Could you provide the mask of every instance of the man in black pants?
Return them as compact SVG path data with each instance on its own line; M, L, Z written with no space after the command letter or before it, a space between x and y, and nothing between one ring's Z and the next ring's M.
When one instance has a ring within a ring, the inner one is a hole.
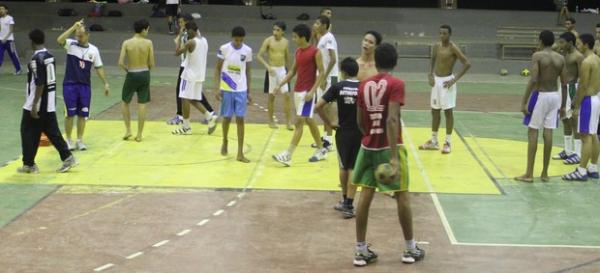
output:
M26 94L26 101L23 107L23 114L21 124L21 135L23 159L23 166L16 171L22 173L38 173L39 169L35 163L35 158L39 144L41 134L43 131L60 154L63 165L56 171L62 173L67 171L78 164L76 160L69 150L65 142L59 129L55 112L56 81L55 72L55 63L54 56L49 53L44 46L45 35L40 29L34 29L29 34L34 52L33 56L28 66L28 80Z
M179 97L179 93L181 81L181 75L184 69L184 64L185 54L181 54L181 63L176 89L176 95L177 111L175 117L167 121L167 124L172 125L178 125L183 123L182 110L182 101ZM185 25L189 22L193 22L193 17L189 14L185 13L180 16L178 20L179 25L181 26L179 31L180 31L181 40L179 44L184 45L187 43L188 39L186 32ZM209 103L204 94L200 102L208 112L201 123L207 124L212 117L216 115L213 108ZM177 41L174 42L177 44Z

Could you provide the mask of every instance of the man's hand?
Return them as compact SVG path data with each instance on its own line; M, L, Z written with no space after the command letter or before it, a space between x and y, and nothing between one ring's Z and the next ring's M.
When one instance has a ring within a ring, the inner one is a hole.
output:
M80 19L82 20L76 21L73 25L73 27L75 30L80 28L84 27L84 19Z
M277 85L274 90L273 92L276 94L281 93L281 86L279 85Z
M269 76L274 77L276 76L276 72L274 68L273 67L269 67L268 70Z
M315 91L313 90L312 90L306 94L305 99L304 97L305 102L309 102L313 99Z
M448 81L445 81L443 84L444 88L448 89L457 82L456 81L454 78Z
M34 119L39 119L38 111L36 106L34 105L33 105L31 110L30 113L31 117Z
M322 83L320 87L321 89L321 90L325 91L327 86L327 82L326 81Z
M432 88L433 87L435 86L435 82L434 77L432 74L429 74L428 77L429 84Z
M253 101L249 93L247 95L247 103L249 106L252 102Z
M521 107L521 112L525 115L526 115L530 114L527 108L527 105L526 104L522 104Z
M104 85L104 92L105 96L109 96L110 90L110 86L108 82L107 81Z
M392 157L390 160L390 164L393 168L394 172L394 175L399 175L399 170L400 172L399 165L399 159L396 157Z

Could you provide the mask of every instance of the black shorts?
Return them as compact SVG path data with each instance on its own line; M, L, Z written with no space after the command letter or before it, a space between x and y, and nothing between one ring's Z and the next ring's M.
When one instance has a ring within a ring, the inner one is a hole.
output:
M336 147L338 154L340 169L347 170L353 169L355 164L356 160L361 144L362 137L362 133L357 129L347 129L339 128L336 132Z
M178 4L167 4L165 10L166 15L169 16L177 16L178 14Z

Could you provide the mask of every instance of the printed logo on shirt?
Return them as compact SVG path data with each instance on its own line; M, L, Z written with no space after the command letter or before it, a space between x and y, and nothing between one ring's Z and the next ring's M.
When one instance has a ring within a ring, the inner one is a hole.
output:
M81 69L85 69L85 61L81 60L79 60L79 65Z
M246 55L242 54L241 56L240 54L240 58L241 62L245 62L246 58Z

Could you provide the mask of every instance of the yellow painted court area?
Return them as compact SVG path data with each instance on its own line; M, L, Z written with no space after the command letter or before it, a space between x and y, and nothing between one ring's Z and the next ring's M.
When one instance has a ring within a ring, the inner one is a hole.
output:
M309 147L312 141L309 131L305 128L302 142L295 152L291 167L287 168L271 159L271 155L283 151L289 144L293 132L282 129L272 130L262 124L246 124L246 152L251 164L245 164L235 161L236 139L230 139L230 156L224 157L220 155L221 131L219 127L213 136L206 135L206 126L193 123L193 135L173 136L170 131L176 128L160 122L146 122L144 142L122 141L123 126L120 121L93 121L88 123L85 141L90 150L74 153L81 164L68 173L58 174L53 171L60 165L58 155L53 148L41 148L36 159L42 173L30 175L17 174L15 170L22 162L16 161L0 169L0 183L36 183L43 184L159 187L197 188L239 188L299 190L338 190L338 165L336 152L329 154L327 160L315 163L307 162L314 150ZM405 141L408 149L411 181L410 191L418 192L458 193L479 194L499 194L499 191L485 171L481 164L487 168L494 177L514 176L523 171L526 143L506 140L465 138L473 152L474 156L457 136L454 140L452 155L443 155L439 152L417 150L415 146L429 137L429 128L409 128L405 131L415 143ZM556 163L551 166L551 175L557 175L572 169ZM230 136L235 137L235 126L231 127ZM417 164L414 153L416 152L421 164ZM479 164L474 155L481 160Z

